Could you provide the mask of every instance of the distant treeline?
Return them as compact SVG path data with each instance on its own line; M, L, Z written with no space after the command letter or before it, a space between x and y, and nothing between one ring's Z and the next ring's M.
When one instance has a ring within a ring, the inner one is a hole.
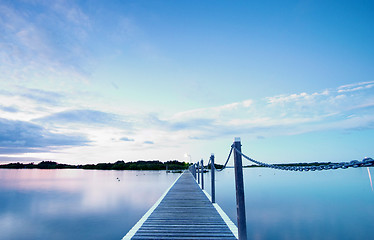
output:
M220 169L223 168L223 165L219 164L214 164L214 165L216 169ZM211 169L211 165L210 164L206 166L204 166L206 167L204 168Z
M142 160L135 162L125 162L121 160L114 163L101 163L95 164L77 165L61 164L56 162L50 161L43 161L37 164L31 163L24 164L19 162L0 165L0 168L19 169L85 169L108 170L176 170L187 169L189 165L188 163L182 162L175 160L168 161L164 163L157 160L151 161L142 161Z
M114 163L101 163L95 164L77 165L61 164L56 162L50 161L43 161L37 164L31 163L24 164L19 162L0 165L0 168L17 169L85 169L108 170L178 170L187 169L189 166L189 164L185 162L180 162L176 160L171 160L164 163L157 160L149 161L145 161L141 160L134 162L125 162L121 160ZM328 165L332 162L326 162L322 163L316 162L311 163L299 163L277 164L273 164L279 166L313 166ZM258 165L250 165L242 167L246 168L257 167L263 167ZM221 169L224 165L215 164L215 169ZM210 170L210 165L204 167Z

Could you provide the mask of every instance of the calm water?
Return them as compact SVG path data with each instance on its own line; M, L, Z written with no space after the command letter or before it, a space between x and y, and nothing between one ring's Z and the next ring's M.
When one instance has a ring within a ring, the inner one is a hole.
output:
M0 169L0 239L14 240L33 239L121 239L173 182L180 174L167 174L163 171L104 171L71 169L67 170L47 170L29 169L15 170Z
M374 193L370 184L367 168L363 168L314 172L288 172L270 169L256 168L254 169L244 169L246 208L248 239L348 239L374 239ZM219 204L232 220L236 223L235 187L233 169L227 169L217 174L216 181L216 199ZM210 174L204 174L207 178L207 189L210 194ZM374 175L374 168L370 168L372 174Z
M80 170L10 170L0 169L0 239L121 239L172 183L180 175L154 171L110 171ZM374 239L374 193L371 187L366 168L313 172L287 172L268 169L244 169L247 224L249 239ZM228 169L217 174L216 183L217 202L235 223L236 221L235 194L233 169ZM207 191L210 192L209 173L205 174ZM374 174L373 167L370 171Z

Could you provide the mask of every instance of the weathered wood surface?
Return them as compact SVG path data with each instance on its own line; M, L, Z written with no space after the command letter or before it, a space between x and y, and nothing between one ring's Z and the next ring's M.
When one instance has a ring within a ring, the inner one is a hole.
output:
M198 185L189 171L185 171L182 175L165 196L158 206L149 216L131 239L140 239L144 240L151 239L212 239L216 240L225 239L237 239L230 230L225 222Z

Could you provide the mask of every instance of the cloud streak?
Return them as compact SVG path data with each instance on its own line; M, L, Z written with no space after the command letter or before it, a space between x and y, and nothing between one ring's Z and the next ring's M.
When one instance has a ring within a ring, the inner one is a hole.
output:
M41 152L48 152L60 147L84 146L88 144L89 142L87 138L83 136L60 134L51 132L40 126L32 123L21 121L14 121L0 118L0 154L7 154Z
M177 148L182 144L199 141L220 139L235 136L251 136L255 138L268 138L274 136L296 135L311 132L336 130L341 131L354 131L374 128L374 115L372 110L374 106L373 88L363 86L370 86L370 82L342 86L335 89L328 89L310 93L305 92L263 98L258 100L250 99L221 105L178 112L170 116L160 116L160 113L144 114L116 114L101 110L80 108L49 112L55 106L63 106L65 95L36 89L19 89L18 97L10 92L4 92L0 94L4 99L11 98L16 98L32 100L27 104L30 109L43 108L42 117L34 118L25 121L2 118L0 122L0 154L14 154L52 152L59 148L68 149L73 147L109 149L112 147L118 149L122 148L137 151L159 151L164 148ZM26 110L18 105L1 105L0 110L11 116L17 116ZM363 87L353 91L341 93L339 89L355 89L358 85ZM57 96L55 102L48 99Z
M18 112L18 109L16 107L10 106L6 106L0 105L0 110L5 111L3 112L8 112L13 113Z
M2 74L1 78L8 81L19 82L29 81L33 78L56 76L57 78L63 76L78 79L85 79L85 69L89 59L88 54L84 45L90 24L88 16L83 13L81 9L72 2L60 1L55 1L51 3L47 1L30 1L20 2L16 2L0 3L0 34L6 37L0 38L0 59L1 63L0 70ZM41 7L45 12L37 11Z
M204 139L246 134L266 136L298 134L309 132L331 130L347 130L361 128L373 128L374 114L371 109L374 105L374 95L372 91L372 85L374 82L363 82L341 86L335 89L328 89L312 93L297 93L264 98L256 101L252 100L245 100L251 104L235 103L208 108L192 110L175 114L169 121L174 122L183 121L191 123L190 128L195 130L194 135L189 137L195 139ZM200 116L205 116L202 129L197 123L195 129L193 126L195 121L199 120ZM349 95L343 93L350 92ZM164 120L164 125L167 125Z
M51 91L47 91L39 89L28 88L22 87L18 87L19 89L18 94L19 92L19 96L26 98L26 99L34 101L41 104L44 104L56 106L60 104L61 99L64 97L63 94Z
M368 82L363 82L351 84L345 85L339 87L338 90L339 93L350 92L362 90L369 89L373 87L374 87L374 81L366 81Z
M135 141L135 139L126 137L123 137L119 139L122 141L127 142L131 142Z
M42 118L35 119L34 121L39 122L46 124L74 124L95 125L109 125L119 127L129 127L130 123L122 121L118 115L95 110L85 109L72 109L74 110L69 110L52 114Z

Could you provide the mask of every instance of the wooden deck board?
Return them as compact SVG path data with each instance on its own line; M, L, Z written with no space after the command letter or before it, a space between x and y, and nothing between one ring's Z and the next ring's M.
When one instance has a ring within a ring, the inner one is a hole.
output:
M139 239L145 240L150 239L210 239L221 240L219 239L232 240L237 239L216 209L198 185L190 172L185 171L167 193L158 205L154 210L131 237L131 239ZM125 236L124 239L130 239Z

